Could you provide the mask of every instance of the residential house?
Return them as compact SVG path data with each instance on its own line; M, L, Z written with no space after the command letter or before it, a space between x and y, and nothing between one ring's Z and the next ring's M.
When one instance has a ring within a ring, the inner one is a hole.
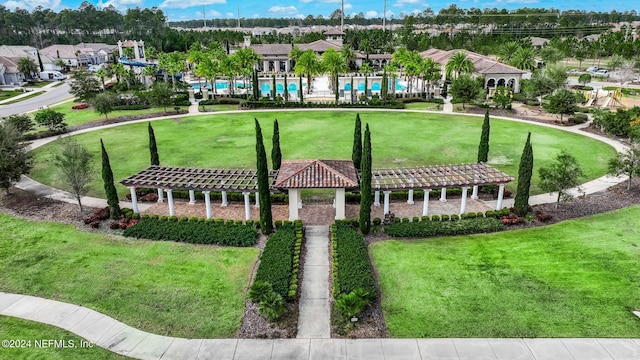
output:
M108 62L110 56L117 47L116 45L112 45L96 43L81 43L77 45L52 45L40 50L41 55L46 55L53 60L54 65L60 58L68 67L74 67L85 66L93 64L99 64ZM54 66L56 70L60 70L60 67Z

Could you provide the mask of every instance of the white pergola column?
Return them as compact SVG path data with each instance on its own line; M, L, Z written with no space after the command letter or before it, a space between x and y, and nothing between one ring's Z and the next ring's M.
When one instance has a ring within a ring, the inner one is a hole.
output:
M206 214L206 218L208 219L212 218L212 213L210 195L210 191L204 191L203 193L205 197Z
M196 204L195 193L195 191L193 190L189 190L189 196L190 200L189 204L193 205Z
M222 202L221 206L225 206L224 207L228 206L227 196L227 192L226 191L222 191Z
M380 206L380 191L375 191L374 196L374 206Z
M251 215L250 210L250 197L249 199L250 192L243 192L245 205L245 218L246 220L250 220Z
M414 204L414 190L409 190L408 198L407 203L411 205Z
M389 206L390 196L391 191L384 191L384 202L383 211L384 215L388 214L389 212Z
M427 216L428 214L429 198L430 194L430 189L424 189L424 197L423 210L422 214L423 216Z
M446 188L442 188L441 191L441 195L440 200L441 202L445 202L447 201L446 196Z
M466 205L467 197L468 187L462 187L462 193L460 209L460 215L461 215L466 212Z
M474 186L473 187L472 194L471 198L475 200L479 199L478 198L478 186L476 185Z
M504 193L504 189L505 185L500 183L498 193L498 198L496 206L496 210L498 210L502 209L502 205Z
M163 189L159 188L157 190L158 194L158 198L157 202L164 202L164 193Z
M130 193L131 194L132 208L134 213L139 213L138 205L137 201L137 197L135 187L129 187Z
M345 219L345 188L336 188L335 190L336 208L336 213L335 218L336 220L340 220Z
M256 192L255 195L255 205L258 209L260 207L259 196L259 192Z
M297 190L299 189L288 189L289 201L289 220L292 221L297 220L299 219L298 214L298 196L299 192Z
M169 207L169 215L171 216L175 216L175 211L173 197L171 188L166 190L167 194L167 198Z

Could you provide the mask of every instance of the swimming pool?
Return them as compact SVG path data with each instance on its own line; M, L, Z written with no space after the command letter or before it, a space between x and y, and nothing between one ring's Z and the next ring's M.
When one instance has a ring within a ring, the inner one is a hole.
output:
M216 80L216 89L219 90L224 90L229 88L229 82L226 80ZM200 85L205 83L204 82L204 81L200 83L202 84L196 83L190 83L190 85L195 91L200 90ZM236 80L235 83L237 88L244 88L244 81L240 80ZM207 83L207 87L210 91L212 89L212 85L209 81L209 83Z

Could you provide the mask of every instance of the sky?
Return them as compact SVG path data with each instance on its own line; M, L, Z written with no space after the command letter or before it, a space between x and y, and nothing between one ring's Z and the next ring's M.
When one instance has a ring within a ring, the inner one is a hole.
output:
M241 18L269 17L278 18L303 18L309 15L326 17L341 6L341 0L174 0L88 0L98 8L112 4L123 13L129 8L147 8L156 7L161 8L170 21L177 21L203 18L203 7L207 19L218 18L236 18L239 10ZM579 10L608 12L612 10L623 11L635 10L640 12L640 1L635 0L496 0L386 0L387 8L387 17L398 17L402 14L418 13L428 8L433 9L436 13L442 8L446 8L454 2L459 8L505 8L510 10L524 7L533 8L554 8L562 10L575 9ZM51 9L57 12L65 8L77 9L82 0L0 0L0 4L11 10L18 7L30 11L38 6ZM361 12L366 18L381 17L384 11L384 0L344 0L345 14L352 16Z

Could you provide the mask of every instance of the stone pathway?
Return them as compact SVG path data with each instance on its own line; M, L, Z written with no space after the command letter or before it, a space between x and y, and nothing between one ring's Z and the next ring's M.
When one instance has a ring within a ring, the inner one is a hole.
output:
M192 339L176 338L151 334L131 327L112 318L81 306L30 296L0 292L0 315L10 316L52 325L72 332L92 343L106 349L132 358L153 360L190 359L268 360L275 359L325 360L329 359L404 360L437 359L460 360L516 360L565 360L576 359L605 360L640 359L640 339L589 339L585 338L543 339L338 339L279 339L271 340L249 339ZM28 358L28 348L24 355Z
M299 304L298 339L330 339L330 313L329 298L330 294L329 287L330 282L329 275L329 226L306 226L305 231L305 246L306 250L301 288L301 295Z

